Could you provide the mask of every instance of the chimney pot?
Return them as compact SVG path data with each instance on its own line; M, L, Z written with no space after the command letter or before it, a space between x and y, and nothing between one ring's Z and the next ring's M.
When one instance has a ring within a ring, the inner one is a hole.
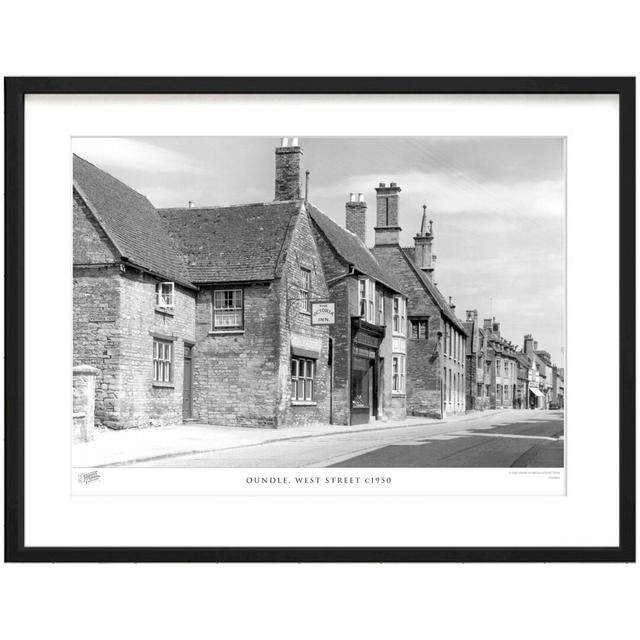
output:
M292 137L291 147L292 146L294 147L299 146L299 138L297 137Z
M281 140L281 147L288 147L288 137L282 137Z
M391 182L390 185L390 187L397 187L397 183L393 182Z
M365 201L364 194L362 193L358 193L358 202L360 202L364 203Z
M195 204L193 201L189 200L188 203L188 207L190 208L194 208Z
M351 192L350 194L349 201L351 202L355 202L355 193Z
M379 184L379 188L385 188L385 186L386 186L384 182L380 182Z

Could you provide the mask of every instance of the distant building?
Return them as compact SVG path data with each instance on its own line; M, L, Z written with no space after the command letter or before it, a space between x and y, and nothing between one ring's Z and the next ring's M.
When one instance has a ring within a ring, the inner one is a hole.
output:
M408 297L407 315L408 325L406 364L407 370L407 412L411 415L438 417L464 413L466 409L465 392L466 357L465 352L466 330L455 314L455 305L445 300L433 280L435 257L432 253L433 225L427 218L425 205L419 230L414 239L414 247L404 248L399 245L399 201L400 187L393 182L388 186L383 182L376 188L377 198L374 255L387 273L393 276Z
M478 310L467 310L464 325L468 335L466 342L466 365L465 378L466 406L467 410L484 410L490 408L491 384L491 368L494 358L488 359L488 346L485 331L478 323Z
M564 368L557 367L554 363L552 367L552 378L551 401L554 407L560 409L564 408Z
M517 404L517 385L519 364L515 346L500 335L500 323L496 322L494 318L484 320L484 329L487 339L488 349L492 363L490 370L491 374L490 393L490 405L491 409L504 408L514 408Z
M547 409L549 402L549 396L552 383L551 377L552 373L550 356L547 352L538 350L538 342L533 340L532 334L526 334L524 338L523 351L530 359L529 378L529 398L530 408ZM550 379L547 382L547 373Z
M517 408L525 409L530 408L530 394L529 387L531 363L530 357L518 350L517 355L518 366L517 383L517 391L516 404Z

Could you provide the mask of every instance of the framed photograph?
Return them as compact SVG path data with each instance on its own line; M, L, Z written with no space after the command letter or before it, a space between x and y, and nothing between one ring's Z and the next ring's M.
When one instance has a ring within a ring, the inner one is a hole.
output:
M267 562L633 562L635 554L635 78L6 78L5 82L6 252L6 509L5 556L8 561Z

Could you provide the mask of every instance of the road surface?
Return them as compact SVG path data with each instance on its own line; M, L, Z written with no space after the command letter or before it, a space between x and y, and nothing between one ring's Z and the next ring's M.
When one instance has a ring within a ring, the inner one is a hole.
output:
M514 410L495 414L490 411L478 414L462 421L433 423L417 426L404 427L296 438L247 446L242 446L209 452L170 457L140 463L134 466L172 467L300 468L305 467L517 467L562 467L564 459L564 416L562 411L540 411Z

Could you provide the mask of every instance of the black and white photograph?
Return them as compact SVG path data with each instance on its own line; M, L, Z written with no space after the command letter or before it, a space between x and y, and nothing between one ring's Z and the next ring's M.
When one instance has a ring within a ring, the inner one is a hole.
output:
M566 139L560 136L354 137L173 137L74 137L72 141L73 265L73 389L72 464L79 483L88 484L106 467L293 469L314 467L372 469L428 468L564 470L565 464L565 279Z

